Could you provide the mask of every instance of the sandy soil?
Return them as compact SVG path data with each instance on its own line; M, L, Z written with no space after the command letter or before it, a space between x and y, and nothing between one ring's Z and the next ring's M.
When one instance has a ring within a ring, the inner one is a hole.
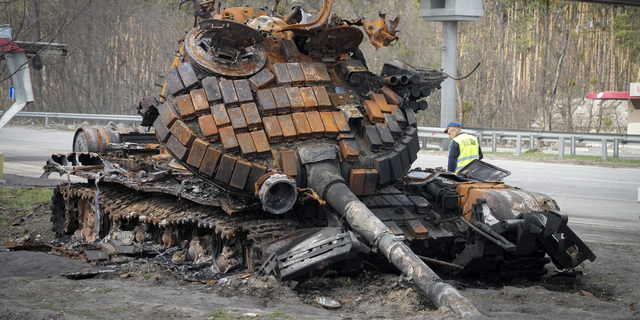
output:
M259 314L264 319L448 319L448 314L434 309L413 284L394 274L363 273L351 278L335 278L313 279L292 290L273 278L246 274L230 274L213 283L188 282L176 271L180 266L170 268L159 259L136 260L124 265L100 266L56 256L48 252L7 251L4 247L0 247L0 319L225 319L250 318ZM537 281L520 280L503 283L486 279L449 279L482 313L484 318L513 319L640 319L640 247L607 245L589 243L598 257L594 263L587 263L581 279L559 276L549 264L550 274ZM35 213L23 217L24 221L16 226L0 225L0 245L28 234L46 240L51 240L48 206L34 203ZM82 280L71 280L60 275L67 272L108 270L94 278ZM335 310L324 310L314 302L317 297L328 297L342 301L342 306ZM10 178L8 184L19 186L20 182Z

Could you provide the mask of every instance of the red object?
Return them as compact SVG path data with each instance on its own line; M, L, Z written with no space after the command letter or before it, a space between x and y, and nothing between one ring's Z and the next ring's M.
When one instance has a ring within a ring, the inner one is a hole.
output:
M0 51L3 52L22 52L25 51L21 48L10 39L6 38L0 38Z
M590 99L596 99L617 100L638 99L640 99L640 97L631 97L629 92L628 92L627 92L605 91L607 92L592 93L588 93L587 98Z

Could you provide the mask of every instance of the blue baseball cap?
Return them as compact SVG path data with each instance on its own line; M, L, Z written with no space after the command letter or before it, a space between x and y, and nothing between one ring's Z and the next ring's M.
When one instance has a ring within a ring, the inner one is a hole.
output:
M452 121L452 123L451 121L443 132L446 133L447 133L448 129L451 127L458 127L459 129L460 125L458 122L454 121Z

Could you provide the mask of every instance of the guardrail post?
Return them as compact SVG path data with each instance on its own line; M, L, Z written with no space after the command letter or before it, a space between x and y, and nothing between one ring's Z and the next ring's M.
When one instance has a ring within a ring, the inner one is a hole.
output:
M602 139L601 141L602 147L602 160L607 161L607 141L606 139Z
M483 134L480 132L477 133L477 138L480 146L482 146Z
M563 159L564 157L565 138L564 137L560 137L559 140L558 149L559 155L559 159Z
M492 135L492 152L496 152L497 148L497 133L494 132Z
M49 126L48 119L48 114L45 114L45 127L48 127Z
M426 149L427 147L427 140L426 138L422 138L422 147Z
M530 134L529 140L529 144L530 150L536 149L535 148L535 139L533 134Z
M517 135L516 146L516 156L519 157L521 156L521 135Z
M613 156L614 158L618 158L619 156L619 138L614 138L613 143Z
M576 149L575 140L575 136L571 136L570 155L575 155L576 153L575 147Z

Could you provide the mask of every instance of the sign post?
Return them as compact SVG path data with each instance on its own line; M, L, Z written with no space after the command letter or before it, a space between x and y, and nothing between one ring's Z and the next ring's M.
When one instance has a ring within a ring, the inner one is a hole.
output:
M640 97L640 83L630 83L630 96L633 97Z

